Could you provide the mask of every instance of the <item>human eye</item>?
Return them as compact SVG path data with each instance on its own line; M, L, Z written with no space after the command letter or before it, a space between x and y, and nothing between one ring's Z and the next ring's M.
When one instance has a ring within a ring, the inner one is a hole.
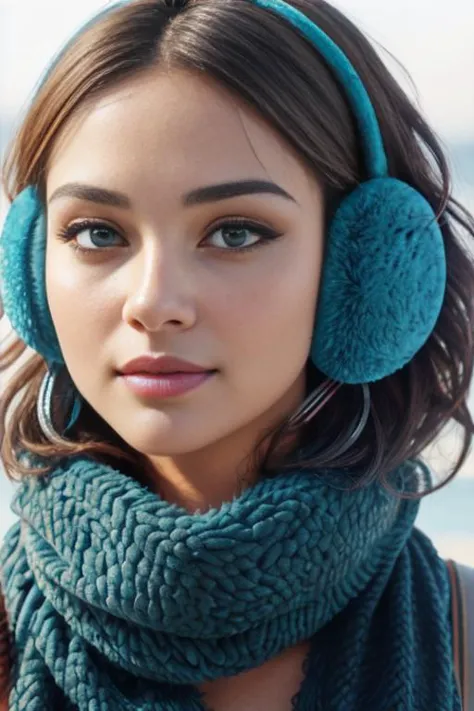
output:
M277 238L282 234L267 226L242 218L229 218L213 229L205 240L211 247L228 252L248 252L265 244ZM217 239L212 240L211 238L217 235Z
M227 218L212 230L205 239L206 246L225 252L234 253L248 252L277 238L282 234L267 226L240 217L238 218ZM87 257L92 256L92 253L102 253L115 247L117 243L111 243L110 238L112 233L118 236L117 231L105 223L95 220L87 219L72 224L59 230L57 235L60 240L69 244L72 249ZM80 243L79 238L82 233L90 235L86 240L86 246ZM88 246L87 241L92 245Z
M91 252L105 252L104 247L109 248L116 245L111 245L107 238L112 233L118 234L116 230L105 223L94 220L82 220L59 230L57 234L58 238L62 241L68 243L73 250L88 256ZM87 233L91 233L89 241L93 246L84 246L79 243L78 238L81 233ZM92 232L96 233L92 235Z

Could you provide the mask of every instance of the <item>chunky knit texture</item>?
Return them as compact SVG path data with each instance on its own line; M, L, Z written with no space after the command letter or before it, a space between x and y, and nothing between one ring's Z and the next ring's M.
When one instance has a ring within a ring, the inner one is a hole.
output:
M461 711L452 664L448 573L427 538L413 527L419 503L394 497L375 483L355 493L344 489L344 472L291 472L260 481L217 509L193 514L164 500L122 472L83 456L60 462L46 478L27 478L16 491L12 508L22 519L9 530L0 557L6 600L16 651L10 702L12 711L50 711L56 708L85 711L203 711L203 699L195 685L203 680L232 675L259 665L300 640L313 639L306 678L294 703L298 711ZM391 478L399 486L413 491L416 462L407 462Z

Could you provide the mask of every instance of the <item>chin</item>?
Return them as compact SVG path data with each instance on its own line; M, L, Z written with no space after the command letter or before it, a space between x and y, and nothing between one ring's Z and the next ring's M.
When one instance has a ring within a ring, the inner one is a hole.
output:
M206 431L202 428L182 427L168 423L167 425L155 426L148 425L139 432L135 430L132 432L130 427L114 428L127 444L142 454L148 456L158 456L165 457L183 455L198 451L210 446L221 439L221 433Z

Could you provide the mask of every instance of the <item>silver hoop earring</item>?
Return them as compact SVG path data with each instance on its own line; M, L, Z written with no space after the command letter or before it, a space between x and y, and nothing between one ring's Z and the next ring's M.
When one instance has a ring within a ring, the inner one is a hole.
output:
M325 405L341 387L343 383L338 383L328 378L307 397L299 408L292 416L289 421L290 428L298 427L309 422Z
M328 378L310 394L297 411L290 419L289 424L292 429L308 423L329 401L339 389L343 385ZM365 383L361 385L363 392L363 406L360 415L355 418L351 424L352 433L341 443L338 438L332 447L326 451L326 455L330 457L335 455L339 456L345 452L351 447L360 436L366 425L370 414L370 406L371 402L369 385Z
M40 386L36 408L39 425L43 433L51 443L60 445L64 443L65 437L60 435L56 430L53 424L52 404L54 388L61 371L61 366L52 365L45 374ZM62 393L62 397L64 410L67 413L72 404L72 411L69 420L64 428L64 433L68 431L76 422L80 413L82 403L80 395L72 385L66 392Z
M338 446L337 451L338 456L347 451L355 442L359 438L367 423L369 416L371 403L369 385L364 383L361 386L363 390L363 405L361 413L359 417L354 418L351 427L353 430L349 437L342 444Z

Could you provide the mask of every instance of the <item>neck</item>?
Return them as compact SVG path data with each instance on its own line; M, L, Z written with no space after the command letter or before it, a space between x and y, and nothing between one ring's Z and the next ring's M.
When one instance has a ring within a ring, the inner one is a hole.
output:
M150 457L152 488L166 501L180 505L192 513L199 511L204 512L211 508L219 508L223 502L230 501L259 479L258 463L268 450L268 438L263 441L257 454L255 450L264 433L279 425L288 414L293 412L301 401L304 393L304 383L298 382L271 410L266 412L255 421L224 438L197 451L171 457L161 456ZM295 444L296 438L291 436L279 450L280 455L290 450Z

